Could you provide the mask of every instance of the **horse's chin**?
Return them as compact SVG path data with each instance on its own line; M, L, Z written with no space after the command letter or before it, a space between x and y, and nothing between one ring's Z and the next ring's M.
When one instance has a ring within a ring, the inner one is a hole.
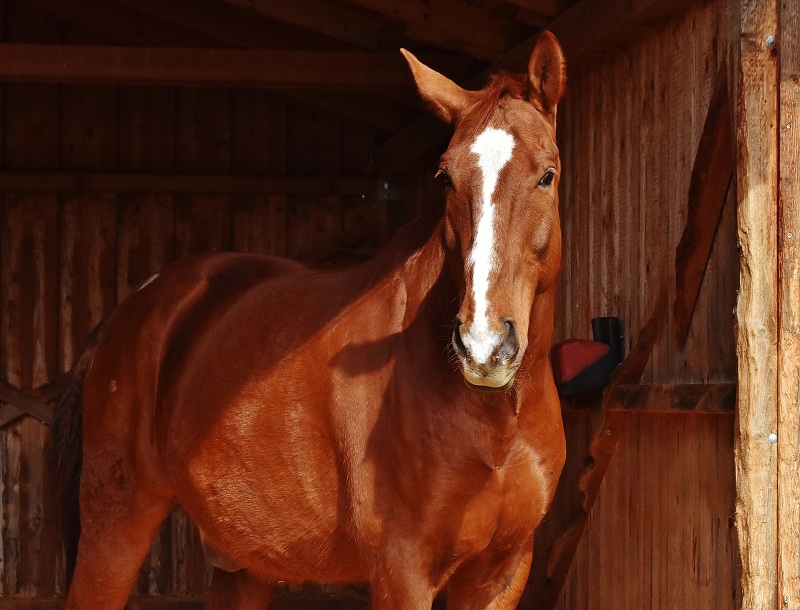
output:
M473 389L484 392L503 392L508 390L513 386L515 378L515 370L504 374L496 374L484 376L474 374L467 369L463 369L462 373L467 386Z

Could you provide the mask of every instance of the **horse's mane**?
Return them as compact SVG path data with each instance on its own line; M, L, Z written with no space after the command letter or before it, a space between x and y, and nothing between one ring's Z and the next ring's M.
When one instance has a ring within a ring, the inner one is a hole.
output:
M530 83L526 75L509 73L502 71L492 75L484 88L476 109L479 119L477 125L478 132L486 127L497 105L503 98L520 99L528 99L530 92Z

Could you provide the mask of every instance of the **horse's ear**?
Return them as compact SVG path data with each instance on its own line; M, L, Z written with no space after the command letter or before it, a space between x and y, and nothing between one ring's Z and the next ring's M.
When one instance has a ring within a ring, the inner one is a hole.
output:
M546 113L556 114L556 107L564 92L566 81L566 64L564 55L560 45L555 35L545 29L540 36L529 60L528 73L531 86L531 101L541 110Z
M464 89L451 80L420 62L414 55L405 49L400 50L409 65L418 89L423 99L446 121L452 123L470 103L475 93Z

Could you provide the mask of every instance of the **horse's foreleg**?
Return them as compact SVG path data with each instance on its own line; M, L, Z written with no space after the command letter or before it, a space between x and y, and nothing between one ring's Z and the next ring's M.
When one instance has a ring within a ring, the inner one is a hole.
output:
M491 570L491 560L478 560L465 566L454 575L448 586L447 610L512 610L516 608L526 586L532 559L532 549L528 548L525 552L511 556L497 569Z
M372 599L371 610L430 610L436 593L435 589L429 582L428 571L418 565L419 555L410 549L398 553L396 548L394 553L387 549L388 555L374 565L371 581Z
M206 610L265 610L269 604L275 592L276 583L261 581L245 570L230 572L215 567L205 607Z

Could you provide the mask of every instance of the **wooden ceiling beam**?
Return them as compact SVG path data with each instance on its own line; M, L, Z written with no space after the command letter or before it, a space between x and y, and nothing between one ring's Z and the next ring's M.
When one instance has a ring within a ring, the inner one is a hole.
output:
M349 43L363 49L375 51L386 50L396 50L401 46L400 30L385 19L377 16L366 14L362 11L353 10L341 5L317 0L222 0L225 2L249 11L261 17L265 17L341 41Z
M275 88L386 89L408 89L413 86L407 67L399 53L274 51L266 50L151 48L15 44L0 44L0 81L114 84L142 84L255 87ZM466 65L463 58L438 56L430 59L438 65L447 65L455 71L463 71Z
M268 19L260 18L254 19L250 13L230 4L216 0L113 0L116 4L138 11L180 27L187 28L235 47L255 49L347 50L344 45L326 38L320 41L306 32L285 24L278 24Z
M164 23L130 7L116 5L106 0L8 0L11 6L34 12L38 16L67 25L97 37L97 42L102 43L141 46L187 46L197 48L225 46L221 39L189 29L178 24ZM18 42L12 31L6 40L10 42Z
M405 24L404 34L409 38L450 50L461 52L480 59L492 60L499 54L526 36L529 29L514 20L492 14L484 10L467 5L461 0L407 0L403 2L392 0L350 0L355 4Z

